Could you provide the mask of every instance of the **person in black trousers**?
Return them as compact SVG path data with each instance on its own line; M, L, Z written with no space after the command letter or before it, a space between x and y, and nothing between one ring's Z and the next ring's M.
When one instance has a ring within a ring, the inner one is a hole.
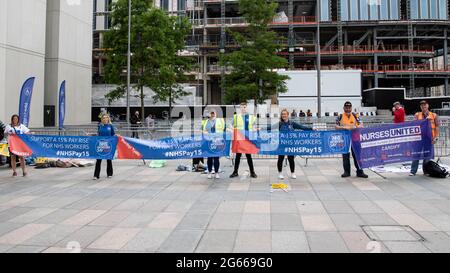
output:
M243 131L246 136L250 131L258 130L255 127L257 118L253 115L247 114L247 103L243 101L240 105L240 114L234 115L233 126L234 130ZM242 155L242 153L236 153L234 170L230 177L230 178L234 178L239 176L238 172ZM246 154L247 161L250 171L250 177L257 178L254 168L253 162L251 154Z
M289 120L289 113L287 109L283 109L281 113L281 119L278 125L278 129L283 132L295 130L312 130L312 128L307 126L302 125L293 121ZM279 155L277 165L278 170L279 174L278 178L280 179L284 179L282 172L285 155ZM291 177L292 179L296 179L295 169L295 165L294 156L289 156L288 154L288 159L291 173Z
M98 127L98 136L114 136L115 134L114 128L110 121L110 117L108 115L104 114L101 119L101 122ZM103 160L99 159L96 162L95 170L94 175L94 180L98 180L100 178L100 174L102 161ZM113 169L112 160L107 160L107 178L111 178L113 175Z
M139 139L139 137L138 128L139 128L141 124L141 120L139 111L136 111L134 115L131 117L130 122L131 124L132 136L130 137L134 138Z

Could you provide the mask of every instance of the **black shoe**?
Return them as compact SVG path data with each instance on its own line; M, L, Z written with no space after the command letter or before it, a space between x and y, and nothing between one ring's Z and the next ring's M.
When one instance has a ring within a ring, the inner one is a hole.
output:
M239 176L237 172L233 172L230 176L230 178L234 178Z
M367 175L363 172L360 173L359 174L358 172L357 177L362 178L368 178L368 175Z
M351 176L350 173L344 173L340 176L343 178L350 177Z
M256 172L255 174L254 172L249 175L253 178L257 178Z

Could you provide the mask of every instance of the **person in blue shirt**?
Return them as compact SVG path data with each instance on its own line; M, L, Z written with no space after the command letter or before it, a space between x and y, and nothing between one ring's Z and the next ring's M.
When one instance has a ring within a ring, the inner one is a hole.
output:
M113 126L111 123L109 115L105 114L101 116L101 122L98 127L98 136L113 136L115 135L115 131ZM94 180L98 180L100 177L101 166L102 160L98 159L96 162L95 170L94 175ZM111 178L113 175L113 169L112 160L107 160L107 178Z
M295 130L312 130L312 128L307 126L302 125L289 119L289 113L287 109L283 109L281 113L281 118L279 123L278 126L279 131L283 132ZM279 155L277 165L278 170L279 174L278 178L280 179L284 179L284 177L282 173L283 163L285 156L286 155ZM295 168L295 163L294 156L287 156L288 158L290 168L291 172L291 177L292 179L296 179Z

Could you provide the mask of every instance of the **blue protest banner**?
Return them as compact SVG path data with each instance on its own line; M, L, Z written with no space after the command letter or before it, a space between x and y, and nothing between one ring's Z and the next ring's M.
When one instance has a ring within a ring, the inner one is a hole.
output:
M115 155L117 143L117 137L104 137L82 136L55 136L33 135L14 135L8 140L11 147L11 151L16 154L22 156L29 156L55 158L66 158L89 159L113 159Z
M334 154L343 154L349 152L351 140L351 135L350 131L256 131L250 133L248 138L238 137L240 139L233 141L233 144L239 147L232 147L234 152L259 154L268 155L289 155L316 156Z
M21 123L28 127L29 125L29 117L30 113L31 101L32 96L35 77L30 77L32 78L27 79L24 83L21 90L19 104L19 111L20 123Z
M63 129L64 125L65 117L65 108L66 103L65 102L66 97L65 94L66 88L65 90L66 82L67 81L63 81L61 84L59 94L59 124L59 129Z
M189 136L183 137L167 138L156 140L144 140L129 138L122 138L126 143L119 142L118 149L119 150L118 157L120 159L152 159L156 160L161 159L169 160L174 159L185 159L211 157L218 157L229 156L230 150L230 142L225 134L211 134L207 136ZM133 150L132 152L127 150Z
M354 130L352 137L352 144L358 163L361 168L365 168L394 163L425 159L430 159L434 157L434 149L432 143L432 135L431 126L428 120L417 120L419 121L407 122L393 125L389 125L371 128L363 128Z

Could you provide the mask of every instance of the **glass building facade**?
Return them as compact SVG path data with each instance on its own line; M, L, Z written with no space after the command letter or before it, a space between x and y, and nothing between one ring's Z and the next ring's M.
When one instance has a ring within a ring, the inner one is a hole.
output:
M448 9L446 0L411 0L411 18L418 20L447 20L448 17L447 10Z
M376 20L399 20L399 0L341 0L341 20L346 21Z

